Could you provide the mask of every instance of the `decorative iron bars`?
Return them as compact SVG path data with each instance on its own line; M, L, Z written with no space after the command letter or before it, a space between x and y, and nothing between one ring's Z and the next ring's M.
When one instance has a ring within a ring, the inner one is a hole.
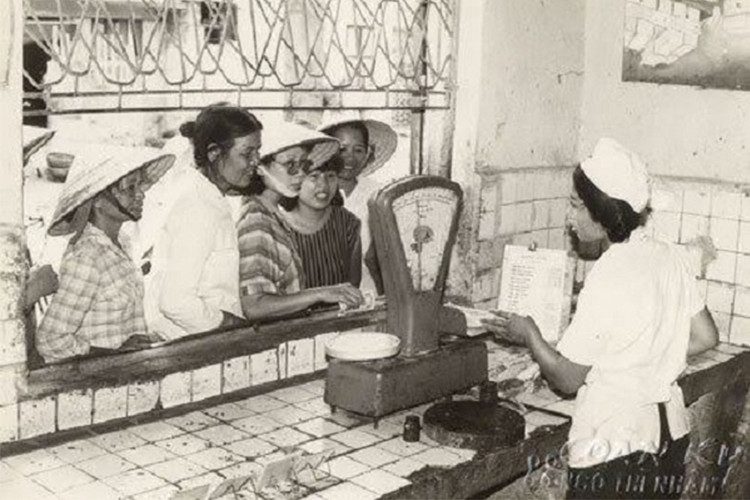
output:
M225 100L256 109L321 108L394 109L447 109L450 87L455 10L453 0L24 0L25 18L24 60L25 116L127 110L195 109L209 102Z

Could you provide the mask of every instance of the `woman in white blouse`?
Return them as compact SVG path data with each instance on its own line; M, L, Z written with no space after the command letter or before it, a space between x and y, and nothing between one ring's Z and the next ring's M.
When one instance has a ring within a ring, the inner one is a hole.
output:
M168 340L239 323L242 315L239 298L239 256L236 230L230 206L224 195L246 188L249 184L259 159L262 126L255 116L241 108L226 106L212 106L203 110L194 121L183 124L179 131L193 143L194 165L185 165L169 179L163 190L169 192L170 203L167 214L154 236L154 245L146 249L142 262L145 286L145 312L149 330Z
M649 187L645 166L636 156L611 139L600 140L591 157L575 170L568 224L575 238L583 244L603 240L603 250L588 276L579 297L575 316L555 349L543 339L533 318L504 313L485 324L505 339L528 346L546 378L560 390L576 394L576 406L568 439L568 498L679 498L690 423L677 379L686 366L686 358L713 347L719 341L716 327L698 290L696 281L682 248L648 237L641 227L648 216Z

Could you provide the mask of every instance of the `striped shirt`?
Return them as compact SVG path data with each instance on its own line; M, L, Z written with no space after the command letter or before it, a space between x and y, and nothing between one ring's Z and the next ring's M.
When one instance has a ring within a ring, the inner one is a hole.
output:
M240 256L240 296L247 296L262 294L289 294L299 292L304 286L304 278L300 257L286 225L275 211L265 205L258 196L251 196L243 199L238 225L238 241Z
M68 246L60 267L59 290L53 297L37 332L36 347L47 362L88 353L91 347L117 349L132 335L147 334L143 308L143 284L134 264L130 259L103 231L89 223L75 243Z
M299 251L308 288L327 286L348 282L358 287L361 277L361 253L360 220L348 210L339 206L331 206L328 218L324 225L317 231L311 234L306 234L291 228L291 235ZM358 266L358 271L352 267Z

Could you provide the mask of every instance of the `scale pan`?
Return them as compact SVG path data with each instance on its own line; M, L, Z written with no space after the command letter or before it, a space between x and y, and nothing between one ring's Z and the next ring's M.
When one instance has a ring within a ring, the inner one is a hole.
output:
M338 336L326 344L326 352L329 356L343 360L356 361L372 360L385 358L393 356L398 353L400 346L400 339L396 336L379 332L357 332L353 333L345 333Z

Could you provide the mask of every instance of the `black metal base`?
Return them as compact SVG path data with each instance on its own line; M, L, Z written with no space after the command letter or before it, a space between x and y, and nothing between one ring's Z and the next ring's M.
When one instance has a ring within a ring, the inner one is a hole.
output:
M367 362L330 361L327 372L324 401L332 406L365 416L378 417L440 398L479 384L487 379L487 350L484 342L475 340L462 340L445 345L436 351L409 358L399 357Z

